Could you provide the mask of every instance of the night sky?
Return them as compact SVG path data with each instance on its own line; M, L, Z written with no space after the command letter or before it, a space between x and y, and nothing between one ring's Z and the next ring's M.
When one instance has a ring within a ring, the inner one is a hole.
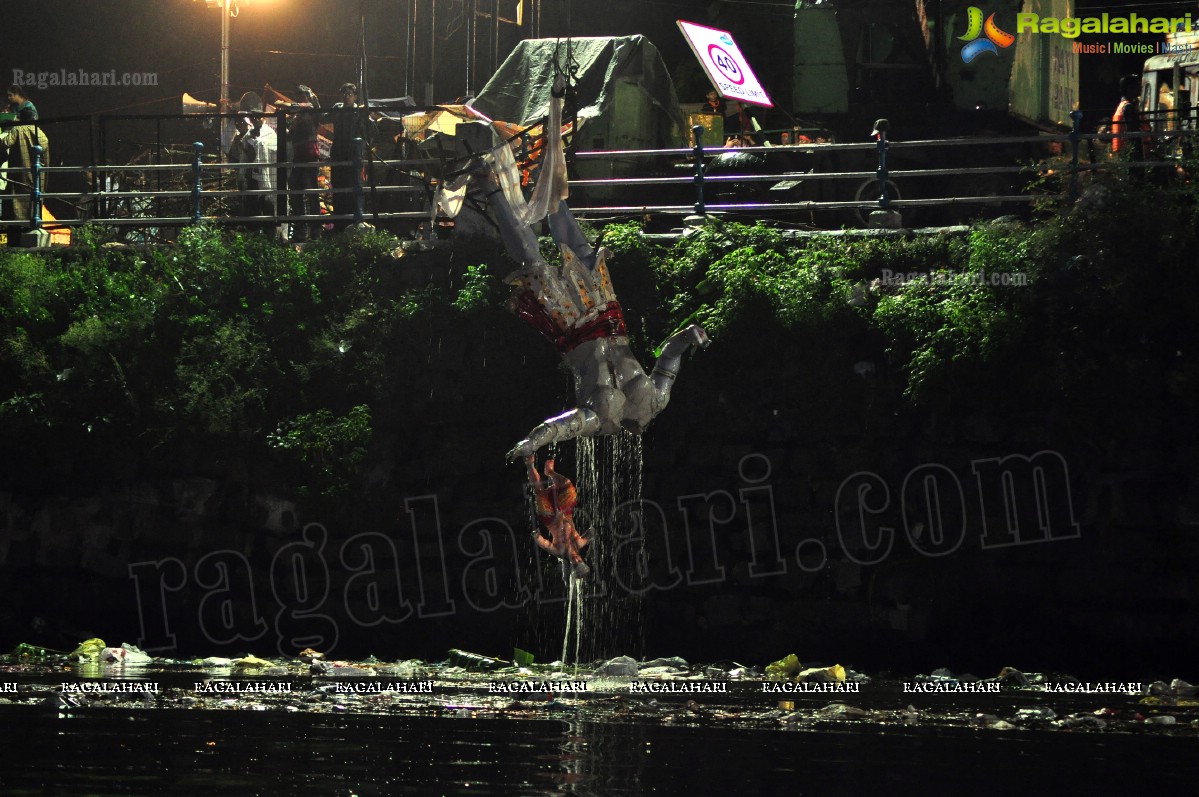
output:
M206 101L217 99L221 13L199 0L40 0L36 2L4 1L6 35L0 65L7 86L16 68L27 72L76 71L156 74L157 87L50 87L32 92L44 118L99 113L175 113L184 90ZM431 42L427 16L434 0L419 0L415 75L405 75L408 0L243 0L240 16L231 21L231 96L261 90L265 82L293 94L297 83L307 83L329 101L340 84L355 77L360 8L367 18L367 49L370 60L370 92L375 98L413 93L421 102L428 79ZM787 53L794 3L789 0L542 0L541 36L644 34L659 47L672 73L682 77L681 101L702 101L702 85L691 85L690 74L697 69L674 23L679 17L732 30L752 66L774 97L784 99L791 54ZM437 72L434 78L434 102L448 102L483 85L491 65L488 23L481 22L479 74L469 81L465 73L464 0L437 0ZM1158 9L1199 12L1199 5L1188 3L1151 4L1083 2L1080 6L1116 12L1133 9L1145 14ZM528 19L533 0L526 0L526 27L502 26L499 51L502 59L520 38L529 36ZM517 0L501 0L501 15L514 16ZM480 8L490 8L490 0L478 0Z
M112 112L175 113L183 90L205 100L217 99L221 13L198 0L43 0L37 3L4 3L8 31L38 31L19 36L8 35L0 62L8 84L14 69L37 73L56 70L157 74L157 87L52 87L31 91L43 117ZM360 7L366 14L371 95L379 97L401 95L428 81L430 43L427 14L432 0L419 1L418 22L422 34L415 50L417 74L405 77L407 0L247 0L232 23L230 81L233 98L245 91L260 91L265 82L290 93L303 81L330 101L341 82L355 78ZM662 50L672 71L689 55L674 22L680 18L738 26L744 21L787 23L794 5L784 1L776 5L682 0L613 0L604 4L543 0L541 36L645 34ZM466 91L463 0L437 0L437 66L434 102L450 102ZM480 75L473 81L476 92L490 70L489 22L480 22ZM501 59L529 31L527 19L525 29L503 24L500 39ZM517 0L501 0L501 15L513 16ZM751 59L752 37L742 45ZM479 0L480 8L490 7L490 0ZM527 17L532 0L525 0Z

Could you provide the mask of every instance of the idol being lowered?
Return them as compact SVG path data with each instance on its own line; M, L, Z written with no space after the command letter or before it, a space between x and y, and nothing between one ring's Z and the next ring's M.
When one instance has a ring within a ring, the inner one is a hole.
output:
M666 406L684 355L696 348L707 348L709 341L702 327L694 324L676 332L665 341L653 369L647 374L630 348L627 326L607 269L608 249L589 245L565 201L567 185L560 132L561 98L552 100L544 162L531 197L525 198L510 147L501 143L477 161L465 179L438 198L443 207L453 207L461 198L471 188L484 195L509 254L521 266L505 279L513 288L511 308L555 345L573 375L575 407L538 424L508 452L508 458L534 463L538 450L572 439L631 432L640 435ZM562 255L562 266L550 265L542 256L532 226L544 218ZM561 534L543 548L564 559L577 560L579 548L586 544L582 537Z

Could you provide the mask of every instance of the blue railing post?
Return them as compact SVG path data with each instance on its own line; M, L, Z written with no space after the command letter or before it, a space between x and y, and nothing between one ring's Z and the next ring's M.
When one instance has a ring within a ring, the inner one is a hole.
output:
M364 220L364 202L362 172L364 141L360 136L353 140L353 156L354 184L353 191L354 207L353 220L355 225L362 224Z
M1081 120L1083 116L1083 112L1077 109L1070 112L1072 127L1069 136L1071 148L1071 173L1069 191L1069 200L1072 205L1078 199L1079 167L1079 162L1081 131Z
M38 230L42 227L41 202L41 173L44 150L40 145L36 145L32 147L33 156L32 171L31 202L31 229Z
M192 211L192 224L199 224L202 218L201 205L202 183L201 169L202 165L202 155L204 148L203 142L193 142L193 176L192 199L193 206Z
M887 140L888 120L880 119L875 122L875 131L877 135L878 167L876 173L879 184L880 193L879 200L879 208L885 211L890 209L890 199L887 186L888 182L888 173L886 159L888 145Z
M702 136L704 129L703 125L694 125L692 129L694 144L693 148L694 162L694 180L696 196L694 207L694 213L701 217L705 216L705 205L703 193L704 189L704 166Z

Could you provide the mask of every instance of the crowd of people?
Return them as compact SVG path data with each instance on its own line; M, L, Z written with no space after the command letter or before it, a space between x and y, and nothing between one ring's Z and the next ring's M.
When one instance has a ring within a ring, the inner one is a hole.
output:
M369 139L372 133L370 119L353 83L344 83L339 90L339 101L322 110L317 93L307 86L299 85L299 99L274 102L276 110L285 111L281 127L256 94L248 93L231 108L237 114L223 138L224 157L234 171L239 194L234 213L238 222L247 228L302 242L316 237L327 228L337 232L349 225L356 210L354 186L365 179L365 168L357 177L352 162L356 138ZM41 165L50 166L50 142L46 129L38 124L38 110L21 85L10 86L6 102L0 113L0 196L4 221L33 223L32 188L35 148L41 146ZM4 227L10 245L21 246L21 233L29 228L10 223ZM331 144L326 159L322 157L321 128L331 126ZM309 217L292 224L277 224L275 218L286 215ZM280 191L287 191L286 207L278 208ZM331 211L335 218L327 224L318 217ZM331 203L322 203L322 191L330 191ZM46 175L40 174L40 190L46 191Z
M347 82L339 88L339 101L322 111L318 95L306 85L298 86L299 101L281 100L274 103L276 109L285 111L286 121L281 131L275 130L264 111L262 101L256 94L247 93L238 104L239 117L234 121L235 133L226 154L228 161L237 164L252 164L238 167L238 189L241 193L240 218L249 226L300 242L307 241L319 235L325 225L310 218L277 228L272 218L282 215L315 217L321 215L320 194L322 165L319 129L324 122L332 125L329 171L332 195L332 230L340 231L348 225L357 210L354 187L366 178L361 166L356 176L354 163L356 140L367 142L371 138L370 118L359 98L357 85ZM284 157L289 166L281 171L276 165L279 161L281 132L286 142ZM288 208L277 208L278 193L282 187L288 191Z

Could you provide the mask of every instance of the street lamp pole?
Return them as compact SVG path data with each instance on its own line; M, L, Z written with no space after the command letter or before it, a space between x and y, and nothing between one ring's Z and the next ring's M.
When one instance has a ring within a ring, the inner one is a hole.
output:
M218 112L222 114L228 113L230 109L229 89L229 63L231 18L237 14L237 0L203 0L208 8L216 8L221 16L221 37L219 71L219 97ZM232 127L228 119L222 118L220 122L220 147L222 160L232 138ZM249 0L239 0L244 3Z
M228 112L229 102L229 60L230 38L231 7L232 0L221 0L221 44L220 67L220 90L219 109L223 113Z

